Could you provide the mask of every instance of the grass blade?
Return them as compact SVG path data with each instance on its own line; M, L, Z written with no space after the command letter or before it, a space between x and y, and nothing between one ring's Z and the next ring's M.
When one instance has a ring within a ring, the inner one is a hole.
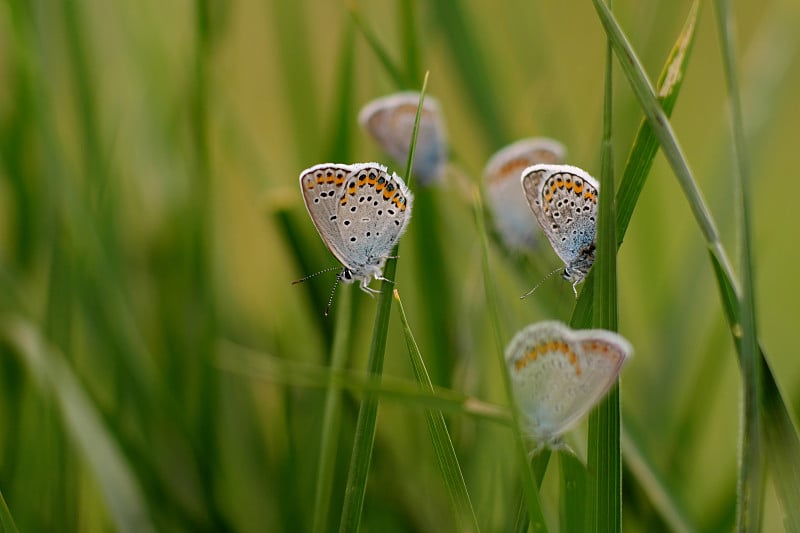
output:
M617 242L621 245L640 194L645 184L660 144L648 121L643 119L629 154L617 194L616 202L617 224ZM682 30L672 48L662 69L658 82L658 100L667 117L671 115L681 89L694 41L699 5L699 0L694 0L691 6Z
M625 465L633 474L639 486L644 490L653 506L658 510L660 515L671 530L680 533L686 533L696 530L689 520L685 508L660 474L656 470L652 462L640 447L637 439L633 438L623 427L621 431L621 443L624 451Z
M141 532L153 530L148 510L138 481L131 468L89 397L61 354L48 345L35 326L20 318L4 317L0 323L0 335L18 354L30 373L44 390L52 394L55 402L62 415L65 427L92 470L108 506L111 517L119 531Z
M250 378L291 386L326 389L330 388L345 389L358 393L376 395L386 399L394 399L400 402L417 405L423 408L435 409L458 415L465 415L511 427L511 416L507 408L483 401L455 390L437 387L434 392L422 388L416 383L405 379L388 377L378 377L346 370L333 371L330 367L291 361L229 343L223 343L218 365L223 370Z
M680 184L683 188L699 226L706 240L730 330L741 359L740 343L741 329L739 306L739 290L736 286L733 272L724 249L719 241L717 231L691 173L667 118L655 100L655 95L636 56L613 16L600 1L594 0L594 4L606 31L610 36L623 70L643 109ZM800 531L800 455L788 455L788 451L800 449L797 431L762 350L759 361L764 400L762 404L766 450L766 455L770 457L780 456L788 461L779 467L780 473L776 477L776 489L784 511L787 529Z
M419 86L422 82L421 75L423 74L420 65L420 56L419 43L415 13L415 7L418 0L399 0L397 3L400 34L402 39L405 62L406 79L410 81L411 86Z
M761 374L763 397L761 406L762 426L767 457L771 466L770 473L774 481L777 495L784 513L783 519L786 531L800 532L800 441L795 423L784 401L762 349L759 347L762 370ZM741 341L741 334L737 327L741 322L737 291L727 276L723 267L711 253L710 257L721 296L723 306L738 352Z
M587 467L575 456L565 450L558 453L561 473L560 500L560 526L562 532L581 532L586 530L586 522L587 512L586 503L589 496L587 492L591 485L590 478L587 474Z
M367 479L374 441L378 403L377 398L368 394L362 401L356 424L355 437L346 487L340 524L340 532L357 531L359 528ZM387 262L383 275L385 279L382 283L370 349L367 373L379 377L382 373L391 305L390 287L394 284L399 243L394 248ZM427 87L428 76L426 75L420 93L420 99L412 135L405 176L410 176L419 125L420 115Z
M484 281L484 286L487 304L496 346L495 346L507 401L512 417L512 431L517 457L520 467L524 494L530 525L534 531L547 532L547 526L542 513L540 500L537 485L534 479L528 459L525 441L521 431L520 421L513 394L504 356L504 348L501 336L500 323L493 281L489 264L488 245L488 239L483 217L484 212L479 195L476 190L474 211L479 234L481 238Z
M430 435L441 472L449 493L458 531L480 531L462 473L443 415L440 411L427 410L425 415ZM394 296L397 303L412 367L416 378L421 387L433 392L434 389L418 347L411 331L398 291L394 290Z
M743 413L739 465L737 517L737 531L755 532L761 529L762 517L764 469L762 464L760 407L762 403L761 381L756 326L753 267L751 248L751 183L750 174L734 55L732 20L728 2L717 0L716 4L717 22L720 39L726 81L729 93L729 104L733 134L733 147L737 162L739 197L741 204L741 228L740 233L742 289L740 302L742 337L739 349L743 384Z
M631 148L616 197L616 207L617 219L616 223L618 248L622 243L638 199L643 189L659 147L659 142L650 123L644 118L641 124ZM681 33L672 48L660 75L658 98L667 117L671 114L680 91L694 40L699 0L694 0ZM590 271L572 316L570 323L575 328L585 328L590 326L593 309L593 282L594 274Z
M353 290L344 290L340 296L337 308L337 319L334 336L330 366L331 371L325 399L317 477L312 532L322 532L328 530L327 522L329 513L339 432L341 421L341 406L342 400L341 391L332 384L334 373L344 368L350 348L349 332L352 321L352 306Z
M449 45L450 52L453 56L455 66L462 79L462 85L468 92L476 113L480 116L483 131L490 146L499 147L508 143L508 126L500 119L503 115L498 108L493 88L489 80L493 79L482 49L479 45L480 36L473 31L464 11L464 7L459 0L434 0L429 3L435 15Z
M17 529L12 516L3 497L2 492L0 492L0 533L18 533L18 529Z
M315 499L312 531L319 532L328 531L328 522L341 419L342 392L329 383L325 398L315 494ZM338 81L337 105L329 130L331 132L329 157L323 159L331 161L350 161L352 134L349 117L353 115L354 55L354 34L351 22L345 25L343 30ZM352 303L353 291L349 289L342 292L337 308L337 317L331 352L330 367L333 373L344 368L351 345L350 335L354 312Z
M587 526L597 531L621 531L621 508L622 486L620 444L620 411L619 388L616 384L590 416L588 442L588 469L594 473L588 486L589 502L587 509ZM614 331L618 330L615 209L615 192L612 137L612 53L610 41L607 45L605 77L601 180L597 234L597 258L594 265L593 326Z
M368 44L375 54L394 83L397 87L406 88L409 86L409 81L398 66L390 57L388 53L383 47L375 34L371 32L368 25L364 20L357 6L350 4L348 10L356 26L361 32Z

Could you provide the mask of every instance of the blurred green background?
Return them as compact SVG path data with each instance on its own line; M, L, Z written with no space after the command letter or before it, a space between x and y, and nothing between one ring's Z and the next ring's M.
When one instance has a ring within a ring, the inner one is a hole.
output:
M517 138L546 135L566 144L569 162L599 175L605 38L591 2L401 0L350 5L402 73L400 81L391 76L342 2L304 0L139 2L4 0L0 7L0 488L20 531L192 530L297 531L311 528L325 390L315 366L328 364L338 313L351 310L345 292L353 291L347 367L364 372L376 302L351 286L340 287L330 317L322 316L334 273L292 287L290 281L335 265L305 212L297 182L300 170L320 162L381 161L402 173L358 127L355 116L364 102L401 89L418 88L425 70L430 70L429 93L439 100L446 119L453 157L445 185L416 192L415 214L400 248L397 285L433 381L488 402L504 402L484 294L472 192L491 153ZM697 530L728 531L734 522L740 377L702 237L668 165L658 156L619 255L620 329L637 350L622 376L623 424ZM754 245L760 339L791 410L800 409L800 360L794 333L800 289L793 185L798 175L800 4L790 0L734 3L741 84L753 175ZM367 531L449 531L454 527L419 404L400 399L382 401L362 523ZM731 139L718 38L711 5L701 5L695 46L672 123L715 217L730 257L737 257ZM520 486L507 427L452 413L447 419L479 523L485 531L510 530L516 518ZM491 258L506 342L522 325L542 319L568 320L575 300L568 284L554 277L525 301L518 298L560 263L545 242L531 258L511 258L493 241ZM685 21L691 2L615 2L615 13L654 80ZM649 531L667 528L642 480L625 467L624 530ZM337 527L360 392L345 392L331 502L330 529ZM642 116L635 99L620 75L615 80L614 147L619 173ZM391 317L384 375L413 379L398 319ZM766 531L781 527L776 499L769 484L765 499ZM546 514L557 495L553 462L543 487Z

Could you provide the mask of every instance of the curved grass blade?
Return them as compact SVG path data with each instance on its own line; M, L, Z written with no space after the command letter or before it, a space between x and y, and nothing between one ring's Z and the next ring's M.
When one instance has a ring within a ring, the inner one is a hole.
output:
M645 117L641 124L631 148L616 197L617 229L617 247L622 243L638 199L645 184L656 154L659 148L659 143L651 125ZM668 117L672 113L680 91L690 56L695 34L699 0L695 0L691 6L682 30L668 56L659 78L658 99ZM593 310L593 283L594 273L590 271L573 313L570 323L574 328L583 328L590 327Z
M725 75L729 94L729 104L733 134L733 148L737 163L739 194L741 205L741 225L740 234L742 290L739 302L741 317L742 338L739 347L743 386L743 412L739 464L737 516L737 531L753 532L760 530L762 519L764 472L761 445L761 422L760 409L762 402L761 382L756 325L753 266L751 247L751 182L734 55L731 16L728 1L716 0L717 22L721 45Z
M390 377L377 377L342 369L334 371L330 367L287 360L227 342L222 344L222 354L217 362L220 369L252 379L258 379L291 386L326 389L331 388L344 389L363 394L369 393L408 404L414 404L425 408L436 409L459 415L465 415L511 427L511 416L507 408L486 402L451 389L437 387L431 392L408 380Z
M18 529L17 529L12 516L9 510L3 497L2 492L0 492L0 533L18 533Z
M356 424L355 437L346 487L340 524L340 532L358 531L359 527L375 435L378 401L373 395L367 395L362 400ZM390 289L394 283L397 261L399 242L394 248L386 264L383 281L381 286L368 362L367 373L378 377L382 374L391 304ZM427 72L420 93L420 99L415 120L405 174L406 178L411 176L411 168L415 151L421 111L427 88L428 76Z
M621 431L621 444L624 451L625 465L634 475L637 483L644 490L653 506L658 510L660 515L671 530L680 533L688 533L696 530L689 520L685 508L663 478L657 471L638 443L640 439L636 439L623 427Z
M353 4L348 4L348 10L357 28L358 28L392 80L397 87L406 88L410 86L409 81L402 71L390 57L388 53L381 44L379 39L373 34L364 20L357 6ZM406 176L410 175L407 172Z
M512 418L512 432L517 456L521 469L521 473L524 495L531 527L536 531L547 532L547 526L542 513L540 500L537 485L532 474L527 455L526 445L523 437L519 418L504 357L504 350L500 331L500 323L493 281L490 272L487 232L484 224L482 203L477 189L474 194L475 202L474 209L478 232L481 238L484 281L484 286L489 314L495 339L497 355L506 394L506 398Z
M138 480L111 433L104 425L100 415L62 355L48 344L34 325L19 317L4 317L0 323L0 335L19 355L23 364L41 387L51 394L63 418L64 426L94 474L118 531L143 532L154 530Z
M800 532L800 440L791 414L788 410L765 356L763 349L759 345L759 351L762 368L761 374L763 397L761 406L762 426L767 458L771 467L770 471L784 515L783 519L786 531ZM741 334L737 326L741 322L737 291L727 276L723 267L711 253L710 257L721 295L723 306L739 354Z
M740 341L741 333L739 288L735 285L735 277L724 249L719 241L714 223L698 189L667 118L656 102L655 95L641 65L614 17L599 0L593 0L605 30L610 37L623 70L660 142L662 148L676 176L686 195L697 222L706 240L730 330L741 360ZM800 454L789 455L787 451L800 449L800 440L788 409L765 358L764 353L761 349L759 361L764 401L761 405L767 456L786 458L787 462L779 467L775 487L785 515L784 519L788 530L800 530Z
M426 410L426 420L440 470L448 490L458 531L480 531L462 473L443 415L440 411ZM394 297L397 303L411 363L416 379L420 386L434 393L434 388L410 328L398 291L394 290Z
M617 243L622 243L636 204L643 188L659 147L659 143L648 121L643 118L628 157L616 197L617 229ZM662 69L658 81L658 100L666 115L670 116L678 98L694 41L699 5L699 0L694 0L690 7L684 26L672 48Z

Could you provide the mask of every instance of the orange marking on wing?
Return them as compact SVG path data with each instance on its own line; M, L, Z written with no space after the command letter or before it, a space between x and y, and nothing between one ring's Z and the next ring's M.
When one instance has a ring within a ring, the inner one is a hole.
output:
M576 355L573 351L567 350L566 354L568 359L570 363L575 369L576 375L581 375L582 371Z
M519 175L523 169L529 166L527 161L517 158L518 159L513 159L501 166L497 174L491 175L487 177L489 182L497 181L510 176L519 179Z
M417 109L418 106L414 104L403 104L394 109L396 113L412 113L415 117ZM426 110L423 107L422 114L426 114Z
M577 195L579 195L582 193L583 189L583 184L576 184L578 183L574 184L574 190Z
M532 348L529 352L515 362L515 366L516 370L521 370L530 363L534 361L538 358L540 346L535 346L537 347Z
M405 199L399 192L396 192L394 196L391 201L400 211L405 211L406 208Z
M347 200L346 196L343 195L340 200L340 206L342 206L346 205L347 201Z

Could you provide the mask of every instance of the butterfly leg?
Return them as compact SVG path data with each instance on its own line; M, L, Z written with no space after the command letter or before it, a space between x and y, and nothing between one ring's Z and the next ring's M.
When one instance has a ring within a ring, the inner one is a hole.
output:
M365 278L361 280L360 285L360 289L365 292L371 296L373 296L377 294L380 294L380 290L376 290L371 288L368 284L370 280L369 278Z

